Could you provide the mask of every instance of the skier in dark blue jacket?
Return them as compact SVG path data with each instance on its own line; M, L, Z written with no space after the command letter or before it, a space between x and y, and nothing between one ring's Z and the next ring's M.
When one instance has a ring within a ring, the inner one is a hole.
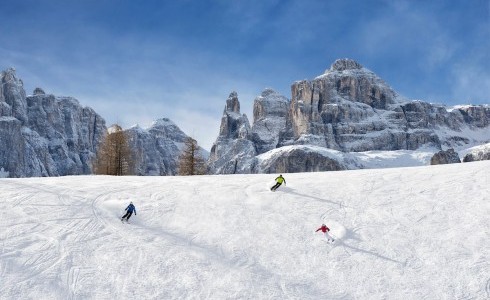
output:
M134 210L134 214L137 215L135 207L133 204L133 202L130 202L130 203L126 209L125 210L127 211L125 215L121 218L121 221L123 221L125 217L126 219L127 222L131 216Z

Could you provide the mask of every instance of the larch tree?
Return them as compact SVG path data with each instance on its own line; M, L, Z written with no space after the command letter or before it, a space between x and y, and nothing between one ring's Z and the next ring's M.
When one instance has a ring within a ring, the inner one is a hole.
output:
M179 169L178 174L182 176L191 175L201 175L206 174L206 163L200 151L198 146L197 141L192 138L188 137L184 143L184 148L179 158Z
M120 126L116 124L111 127L103 142L97 154L94 168L96 174L121 176L126 175L132 175L134 167L132 151L129 145L129 141L127 135Z

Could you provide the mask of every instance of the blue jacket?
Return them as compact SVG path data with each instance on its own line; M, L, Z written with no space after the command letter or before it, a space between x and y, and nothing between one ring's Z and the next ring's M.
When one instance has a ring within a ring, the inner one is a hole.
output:
M136 215L136 210L134 205L132 204L130 204L125 210L129 211L127 212L133 212L133 210Z

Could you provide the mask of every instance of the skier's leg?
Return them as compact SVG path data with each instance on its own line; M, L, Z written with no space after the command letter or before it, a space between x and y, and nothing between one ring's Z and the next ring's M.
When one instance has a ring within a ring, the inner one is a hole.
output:
M121 221L122 220L126 217L127 217L129 213L127 211L126 214L121 217Z
M130 216L131 218L132 212L129 212L127 217L127 221L129 221Z
M281 184L280 183L276 183L271 189L272 190L276 190Z

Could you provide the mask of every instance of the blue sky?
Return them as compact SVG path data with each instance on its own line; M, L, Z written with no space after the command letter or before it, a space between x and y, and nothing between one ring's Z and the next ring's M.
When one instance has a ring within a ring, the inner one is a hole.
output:
M352 58L377 74L404 97L449 105L490 103L490 0L433 0L429 1L407 0L357 0L252 0L112 1L106 0L14 1L0 0L0 69L15 67L29 95L36 86L58 96L74 96L84 105L94 108L110 124L117 122L125 128L137 123L146 128L155 119L167 117L209 150L217 136L225 101L232 90L238 93L242 112L247 114L251 123L253 99L266 87L270 87L290 98L290 86L295 80L311 79L323 73L338 58Z

